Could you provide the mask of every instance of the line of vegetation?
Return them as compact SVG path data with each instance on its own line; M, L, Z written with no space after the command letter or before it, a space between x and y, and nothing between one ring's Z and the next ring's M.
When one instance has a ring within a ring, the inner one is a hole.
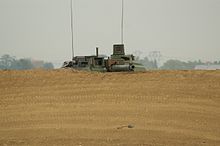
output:
M16 57L11 56L6 54L6 55L1 56L0 61L0 69L3 70L26 70L39 68L46 69L54 69L54 65L53 64L49 62L39 61L34 61L30 59L24 58L20 59L16 59Z
M204 65L220 65L220 61L208 62L209 63L200 61L202 60L194 61L187 61L189 62L181 61L176 59L172 59L168 60L160 66L158 65L158 61L155 59L152 60L147 57L143 58L144 59L139 59L139 57L137 57L136 60L137 63L140 63L144 65L147 70L193 70L197 67L195 66ZM17 59L17 58L6 54L6 55L1 56L0 61L0 70L26 70L39 68L46 69L54 69L54 65L50 62L46 62L37 60L32 60L27 58Z
M143 64L147 70L159 70L157 69L164 70L193 70L197 67L195 66L204 65L220 65L220 61L208 62L202 62L201 60L195 61L187 61L189 62L181 61L176 59L172 59L168 60L164 63L163 64L163 65L159 67L158 62L155 58L155 60L151 60L147 57L143 58L145 59L138 59L137 62Z

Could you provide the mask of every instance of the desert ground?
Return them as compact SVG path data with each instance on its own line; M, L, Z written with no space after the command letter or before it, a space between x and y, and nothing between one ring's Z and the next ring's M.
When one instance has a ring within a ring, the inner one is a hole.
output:
M56 70L4 71L0 71L0 146L38 146L47 145L58 146L62 145L83 146L220 146L220 71L150 71L134 73L105 73L85 72L70 70L60 69Z

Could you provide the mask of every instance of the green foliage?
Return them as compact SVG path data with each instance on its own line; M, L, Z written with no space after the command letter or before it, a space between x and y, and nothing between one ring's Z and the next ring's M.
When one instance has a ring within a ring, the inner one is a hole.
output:
M25 70L31 69L35 68L34 67L30 59L20 59L15 62L16 64L13 66L15 67L11 69Z
M150 70L154 70L158 69L158 66L156 60L152 61L149 60L148 57L143 58L145 59L140 59L137 57L136 59L138 63L142 64L146 69Z
M172 59L167 61L160 67L158 67L158 64L156 60L153 61L148 59L148 57L143 58L145 59L141 59L138 57L137 56L135 60L138 61L136 62L141 64L148 70L155 70L159 69L166 70L191 70L196 69L194 68L198 65L204 65L208 63L204 63L200 60L196 61L190 61L186 62L175 59L176 60ZM215 61L213 62L209 62L209 64L216 64L214 65L220 64L220 61Z
M48 63L44 63L43 68L46 69L54 69L54 67L52 63L50 63L46 62Z
M16 59L16 58L11 56L7 54L5 55L3 55L0 59L0 69L4 69L13 70L11 69L19 70L23 70L34 69L35 67L31 60L29 59ZM44 63L42 66L42 68L49 69L53 69L54 67L52 63Z
M164 63L162 67L159 69L172 70L192 70L196 67L194 66L205 64L200 61L201 60L197 61L193 61L193 62L191 61L185 62L178 60L168 60L168 61Z
M9 56L11 55L5 54L7 55L3 55L0 59L0 69L12 69L13 66L16 60L14 59L16 58Z

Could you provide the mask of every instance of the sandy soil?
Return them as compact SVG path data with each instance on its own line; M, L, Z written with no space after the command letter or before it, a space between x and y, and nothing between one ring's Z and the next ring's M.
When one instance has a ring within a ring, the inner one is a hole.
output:
M68 70L58 70L50 71L36 70L34 71L0 71L0 146L21 145L41 146L42 145L64 145L87 146L220 146L220 71L157 71L141 73L91 73ZM127 125L133 125L128 129ZM118 128L122 126L126 126L123 128Z

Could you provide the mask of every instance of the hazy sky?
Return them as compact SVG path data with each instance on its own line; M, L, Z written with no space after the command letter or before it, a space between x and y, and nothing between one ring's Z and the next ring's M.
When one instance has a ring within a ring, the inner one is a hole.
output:
M182 59L191 59L214 60L220 60L220 0L125 0L125 28L124 41L127 53L132 53L138 50L143 52L147 56L150 51L161 51L162 55L170 57L174 57ZM70 0L0 0L0 55L9 54L19 57L29 57L51 61L62 61L71 59L71 44L70 21ZM95 54L95 46L100 47L100 53L110 55L112 52L112 45L115 43L120 43L120 29L121 7L121 0L73 0L74 7L75 27L74 39L75 55L86 55Z

